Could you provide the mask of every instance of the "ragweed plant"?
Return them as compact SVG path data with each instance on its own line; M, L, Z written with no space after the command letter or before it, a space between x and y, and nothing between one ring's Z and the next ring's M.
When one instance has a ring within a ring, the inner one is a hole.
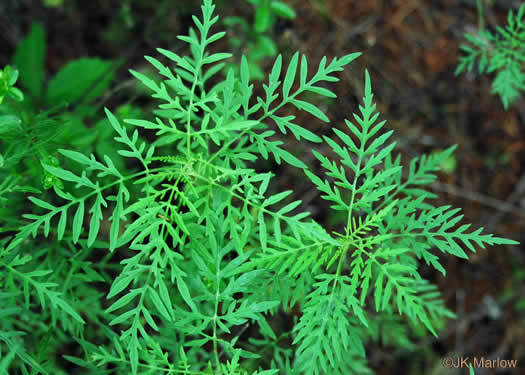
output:
M305 57L296 52L284 70L281 56L277 56L262 96L254 95L246 59L242 58L239 78L230 69L222 80L217 77L230 53L209 53L209 45L223 37L224 32L210 32L217 20L211 0L204 0L201 18L194 17L196 29L179 38L189 44L189 57L162 49L157 50L175 67L167 66L157 58L145 57L160 72L160 81L131 70L160 103L154 119L127 119L128 128L106 109L119 155L129 160L128 169L118 168L110 156L98 157L60 148L61 165L42 164L44 169L64 184L52 186L57 197L47 201L30 195L33 209L17 233L1 242L0 259L3 282L1 336L4 368L53 374L72 373L72 365L94 374L332 374L369 373L365 344L377 338L395 345L410 346L405 327L424 327L435 336L444 319L455 315L444 306L437 287L422 277L419 269L424 263L445 274L438 255L442 253L467 258L465 248L474 252L476 246L517 243L458 224L462 217L457 209L433 206L424 186L435 179L434 173L455 148L413 159L403 179L400 157L394 154L395 144L376 110L369 73L365 72L363 103L342 130L333 128L335 137L320 137L299 124L285 110L291 105L328 123L328 116L304 98L304 94L336 97L324 83L339 81L335 75L360 55L356 52L328 61L325 57L312 72ZM255 170L254 163L261 158L296 167L317 188L333 210L342 211L346 218L344 230L331 234L301 209L301 200L292 200L293 191L275 192L272 172ZM298 140L325 144L333 151L330 156L314 152L324 172L320 174L284 148L284 143L276 138L277 132L293 134ZM295 311L291 327L277 327L271 317L278 313L291 314Z
M476 34L466 33L465 37L470 45L461 45L460 48L465 54L459 58L459 63L456 70L456 75L466 71L474 71L476 63L479 74L489 73L496 73L492 83L492 92L500 97L505 109L520 97L525 88L525 76L523 65L525 58L525 23L523 17L525 13L525 4L522 4L517 12L509 10L506 27L496 26L494 33L483 28Z

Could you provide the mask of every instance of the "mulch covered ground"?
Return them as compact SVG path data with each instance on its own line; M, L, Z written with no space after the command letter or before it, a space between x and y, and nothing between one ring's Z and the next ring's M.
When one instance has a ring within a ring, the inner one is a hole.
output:
M443 173L432 187L445 202L464 209L465 220L499 235L521 241L525 240L525 152L525 107L522 99L505 112L498 97L490 94L490 78L470 75L453 76L465 31L474 31L477 26L476 0L400 0L396 1L378 0L287 0L298 14L294 21L279 21L272 35L287 60L296 49L306 54L313 67L324 55L332 57L360 50L363 54L341 77L342 81L334 86L339 99L321 104L333 123L326 125L294 112L316 134L330 134L332 126L343 128L343 118L350 118L362 94L364 69L370 70L375 99L382 116L394 130L400 151L407 157L457 144L456 167L448 173ZM439 284L449 308L458 313L458 320L450 322L438 339L419 339L416 352L397 350L386 346L370 348L369 355L371 364L378 374L439 374L466 373L442 368L441 358L452 352L465 356L521 360L521 367L525 366L525 317L515 305L525 293L523 276L519 278L519 270L525 271L525 254L520 246L485 249L471 256L470 263L450 256L442 259L448 277L432 274L427 276ZM119 73L122 80L129 79L126 68L144 65L143 54L153 54L156 47L179 49L180 45L175 36L185 32L191 21L190 14L197 11L199 3L171 1L65 0L65 6L57 9L44 8L38 0L3 0L0 4L0 66L9 63L16 44L27 31L33 18L44 23L48 36L47 68L50 75L71 59L87 55L108 58L126 57L126 62ZM280 168L278 172L282 188L295 188L312 210L314 216L328 225L334 221L310 186L296 186L293 172ZM485 9L485 21L488 25L505 24L508 7L519 7L520 1L493 0ZM218 14L254 17L250 4L239 0L224 0L217 5ZM307 148L292 137L285 139L291 149L313 163ZM477 374L520 374L519 369L512 372L478 369Z

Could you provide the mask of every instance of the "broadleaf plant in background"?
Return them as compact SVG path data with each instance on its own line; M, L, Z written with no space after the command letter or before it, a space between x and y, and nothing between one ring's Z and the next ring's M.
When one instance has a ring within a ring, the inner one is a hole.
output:
M160 103L153 115L121 121L107 108L106 113L118 156L98 156L67 148L58 149L58 163L42 162L44 171L61 182L53 185L53 194L27 196L33 204L22 225L0 241L0 275L4 288L1 294L3 319L0 323L1 367L17 372L67 373L114 374L353 374L370 373L365 346L379 340L396 346L411 347L409 327L436 334L447 318L455 315L445 307L437 287L421 276L420 268L426 265L446 275L439 254L468 258L465 250L517 243L459 224L462 216L456 208L432 205L433 194L423 190L455 148L412 159L403 175L400 155L374 104L370 74L365 71L363 102L341 129L333 126L333 137L318 137L285 111L292 106L328 123L328 116L308 100L312 94L332 98L336 95L324 84L338 81L336 75L360 55L356 52L329 61L324 57L313 70L305 56L296 52L284 68L282 55L277 55L261 97L255 94L246 57L242 57L238 77L232 68L219 80L222 64L232 57L230 53L212 52L210 46L226 34L211 30L218 20L211 0L204 0L201 18L194 17L195 28L180 39L189 45L189 56L158 48L161 57L145 57L160 74L158 79L130 70ZM310 217L292 190L280 191L273 173L255 166L260 158L289 165L321 194L333 210L342 212L346 222L343 231L330 232ZM314 151L323 174L288 151L278 135L290 132L300 141L325 145L330 155ZM294 312L292 328L275 326L273 317ZM64 346L72 349L61 359Z
M40 175L40 185L33 180L25 183L32 184L35 188L42 187L48 189L58 182L56 178L46 173L40 164L44 162L58 164L57 149L64 145L73 145L83 147L83 151L89 151L98 133L89 130L88 122L97 121L97 109L93 101L101 96L108 87L118 65L117 63L96 58L82 58L69 62L46 83L44 66L46 49L45 32L41 24L33 23L29 33L18 45L12 61L20 73L19 82L25 93L24 100L17 103L4 103L0 108L0 114L16 119L18 126L13 130L0 132L0 141L3 147L5 162L4 172L12 168L25 170L26 177Z
M464 35L469 44L459 46L463 53L456 69L456 75L465 72L472 72L477 70L479 74L494 73L494 78L492 82L492 92L500 97L505 109L519 98L525 89L525 74L524 70L525 54L525 3L516 12L511 9L508 14L507 23L504 27L496 26L494 31L490 31L483 28L474 34L468 33Z

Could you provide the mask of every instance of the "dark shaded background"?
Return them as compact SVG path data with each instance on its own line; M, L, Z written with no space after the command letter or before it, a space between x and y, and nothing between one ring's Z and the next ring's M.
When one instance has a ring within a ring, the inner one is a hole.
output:
M525 241L525 178L523 164L525 157L525 103L521 99L505 112L499 98L490 94L490 77L478 77L473 74L454 76L459 46L466 31L475 31L477 26L476 0L401 0L397 1L365 0L287 0L298 14L294 21L279 20L271 35L287 61L296 49L306 54L313 68L324 55L331 57L362 50L363 55L342 74L340 83L332 86L338 95L338 100L319 104L333 122L329 126L294 112L316 134L329 134L332 126L343 128L343 119L351 116L362 94L364 68L369 69L378 109L394 131L399 148L407 158L457 144L455 171L440 174L439 181L430 186L442 197L440 203L464 208L465 220L503 237ZM443 369L440 360L448 354L519 360L522 370L502 371L477 369L476 374L525 374L525 258L522 246L492 248L472 255L469 262L452 257L442 258L448 277L435 274L425 275L439 285L449 308L458 313L458 319L450 323L437 340L431 338L418 341L418 351L411 352L384 347L369 348L368 353L371 366L380 374L465 374L466 370ZM184 46L175 36L185 33L191 24L191 15L199 12L199 1L143 0L66 0L61 8L47 8L38 0L0 0L0 66L10 63L16 45L28 31L32 20L42 21L47 33L47 49L46 64L48 76L54 74L69 60L83 56L96 56L109 59L125 58L107 106L116 106L130 99L122 88L131 78L127 70L147 65L142 55L156 55L156 46L177 51ZM338 224L311 185L297 185L296 171L276 168L282 188L292 188L301 196L316 219L336 228ZM521 1L485 0L485 21L488 27L505 23L508 9L520 7ZM216 1L219 16L238 15L251 20L254 13L251 5L242 0ZM286 146L312 165L316 165L307 145L300 144L290 136ZM226 50L231 48L224 42L219 47ZM272 61L267 61L265 69L270 69Z

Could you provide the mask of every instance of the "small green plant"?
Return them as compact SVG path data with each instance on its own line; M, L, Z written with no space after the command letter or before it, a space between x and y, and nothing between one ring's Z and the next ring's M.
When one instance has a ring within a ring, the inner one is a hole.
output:
M18 79L19 73L17 69L10 66L6 66L3 70L0 70L0 103L1 105L6 95L12 99L19 102L23 100L23 94L18 88L14 87L15 84ZM4 129L2 126L2 130Z
M235 17L233 16L225 18L224 23L229 30L240 29L232 34L228 40L233 49L242 48L247 60L251 78L255 80L262 80L265 76L260 64L265 58L274 57L278 54L278 49L270 34L275 25L278 17L293 20L295 17L295 11L287 4L281 1L271 0L246 0L250 3L255 6L255 15L252 23L242 17ZM234 67L238 74L238 65L232 63L229 67Z
M525 4L522 4L517 12L509 10L506 27L496 26L495 33L481 28L477 34L466 34L465 37L471 45L461 45L460 49L465 53L460 58L456 71L456 75L466 71L473 71L477 65L478 74L495 73L495 77L492 83L492 93L499 95L505 109L521 96L522 91L525 90L525 73L523 67L525 60L525 25L523 17L525 13Z
M125 120L131 131L106 109L118 154L130 162L118 168L116 158L60 149L60 165L43 161L43 168L64 185L53 185L53 197L29 196L33 211L24 215L26 222L11 236L0 241L1 310L0 339L3 354L0 366L8 372L61 374L84 370L90 374L367 374L365 344L380 341L389 345L411 347L408 328L434 333L454 314L445 307L437 287L422 277L419 269L425 265L445 274L438 255L447 254L463 258L477 246L517 243L458 224L462 217L458 209L430 204L433 195L423 189L455 148L412 160L403 179L401 157L394 153L395 144L375 108L370 75L365 71L363 103L342 130L333 127L334 137L320 138L285 113L290 105L328 123L328 116L304 98L306 93L335 98L325 83L339 81L335 75L359 56L357 52L329 61L325 57L312 72L304 55L294 54L285 70L280 54L275 60L262 96L254 96L247 59L242 57L239 78L231 68L222 80L215 79L230 53L209 53L209 45L225 36L224 32L211 33L211 28L218 20L211 0L204 0L201 19L194 17L196 29L179 38L188 44L192 55L184 56L161 48L157 51L176 65L172 69L154 57L145 57L160 72L160 81L131 70L160 103L155 118ZM292 191L279 191L272 172L255 170L255 162L261 158L291 165L322 193L322 198L346 218L343 231L330 233L302 210ZM331 149L330 157L314 151L324 175L286 150L277 133L291 133L299 140L325 144ZM279 312L292 315L292 307L300 313L291 317L292 327L277 327L271 318ZM72 349L60 357L65 346Z

